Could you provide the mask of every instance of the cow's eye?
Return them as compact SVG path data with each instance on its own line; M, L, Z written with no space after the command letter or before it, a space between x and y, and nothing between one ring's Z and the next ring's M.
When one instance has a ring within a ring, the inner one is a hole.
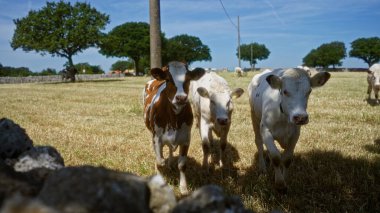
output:
M284 95L288 97L290 96L290 93L286 90L284 90L283 92L283 96Z

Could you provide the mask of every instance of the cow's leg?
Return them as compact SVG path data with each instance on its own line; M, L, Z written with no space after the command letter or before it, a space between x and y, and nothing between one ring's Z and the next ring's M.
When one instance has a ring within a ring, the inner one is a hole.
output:
M275 173L275 187L278 191L282 192L286 190L286 186L281 166L281 154L279 150L277 148L274 143L274 140L268 128L265 127L265 125L261 125L261 134L265 145L269 152L272 164L273 164Z
M169 167L173 168L175 164L174 163L173 150L173 146L171 145L167 146L169 147L169 154L168 161Z
M187 155L188 153L189 145L180 145L179 149L179 153L178 168L180 172L180 183L179 185L181 194L184 195L188 194L187 183L185 174L186 168Z
M210 138L212 138L212 132L210 127L208 123L203 119L201 119L200 124L200 134L202 142L203 156L203 161L202 165L208 172L209 166L210 146Z
M370 99L372 89L372 85L370 84L368 84L367 95L368 93L368 99Z
M255 111L251 110L251 116L253 127L253 128L255 135L255 143L257 148L258 156L258 168L260 172L265 173L266 173L266 165L263 154L264 154L263 151L264 151L262 138L261 136L259 124L258 120L254 114L254 112Z
M219 157L219 166L222 167L223 167L223 163L225 159L226 160L224 157L225 157L225 154L224 154L227 144L227 138L229 130L229 125L227 128L222 130L220 138L220 142Z
M283 170L283 174L285 180L287 176L287 172L292 162L293 158L294 151L295 147L300 135L300 127L298 127L292 136L286 143L287 145L282 156Z
M156 172L158 172L158 167L163 166L165 165L165 161L163 157L163 145L161 139L161 138L156 135L153 138L153 147L155 152L156 158Z
M376 103L379 103L379 91L380 89L376 88L374 91L375 95Z

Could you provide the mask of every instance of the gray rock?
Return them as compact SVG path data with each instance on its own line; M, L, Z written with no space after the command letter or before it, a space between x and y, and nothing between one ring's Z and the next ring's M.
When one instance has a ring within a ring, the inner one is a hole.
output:
M31 173L28 172L26 173L15 172L12 167L6 165L0 158L0 206L5 199L17 194L24 195L22 196L32 197L36 196L39 192L44 182Z
M249 213L253 211L246 209L241 201L239 197L233 196L228 196L224 194L221 188L215 185L207 185L200 188L195 191L189 196L179 201L178 205L173 209L173 213L217 213L221 212L242 213Z
M149 203L150 191L147 185L146 179L130 174L109 170L102 167L83 166L81 167L66 167L56 171L48 177L42 189L37 198L41 200L44 204L63 212L112 212L116 213L121 212L151 212L149 208Z
M6 200L4 204L0 210L0 213L59 213L59 212L45 205L39 201L35 199L28 198L17 195Z
M161 175L155 175L149 179L148 184L151 193L150 200L150 208L153 212L158 213L167 213L172 211L176 204L176 200L174 192L172 188L168 185L166 183Z
M36 146L35 148L28 151L22 153L18 158L14 159L6 159L6 163L14 168L15 171L21 172L25 172L30 171L34 169L40 168L44 168L52 170L60 169L60 168L64 167L64 161L62 157L59 153L54 147L48 146Z
M22 153L29 150L33 149L33 142L26 133L25 130L11 120L6 118L1 118L0 121L0 157L1 159L12 158L16 158Z

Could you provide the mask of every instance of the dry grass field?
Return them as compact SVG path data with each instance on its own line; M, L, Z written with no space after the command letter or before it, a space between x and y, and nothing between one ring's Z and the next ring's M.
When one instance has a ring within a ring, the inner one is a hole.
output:
M283 195L276 192L273 187L274 177L273 170L269 170L269 175L260 175L256 170L254 136L250 119L250 113L247 93L235 101L235 105L227 150L228 165L222 169L215 165L209 175L203 174L201 166L202 152L198 130L193 127L187 171L188 181L191 191L205 184L216 184L222 186L227 193L239 195L247 207L257 212L269 212L275 210L286 212L380 212L380 105L375 105L373 101L366 99L366 73L335 72L325 86L314 90L310 97L308 110L310 115L310 123L302 128L301 136L295 150L295 157L289 173L288 182L289 189L287 194ZM154 175L154 155L149 131L144 126L142 111L142 88L149 77L130 77L130 78L71 83L8 84L0 86L0 117L8 117L23 126L36 145L50 145L56 147L63 156L66 166L87 165L103 166L117 170L130 172L144 176ZM250 72L247 77L236 78L233 73L222 73L232 87L242 87L245 91L254 73ZM163 172L167 181L173 185L178 195L178 171L168 170ZM219 144L215 142L214 149Z

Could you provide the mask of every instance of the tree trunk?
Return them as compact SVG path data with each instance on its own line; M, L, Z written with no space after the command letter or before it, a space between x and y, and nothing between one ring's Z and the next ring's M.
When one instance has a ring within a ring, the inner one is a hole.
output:
M136 76L140 76L139 72L140 74L139 63L139 58L133 58L134 62L135 69L136 75Z
M151 68L160 68L162 67L161 46L161 39L160 18L160 0L151 0L149 1L150 9L150 58L151 62L150 64Z
M75 82L76 80L75 76L77 73L78 72L73 63L72 57L70 54L68 57L69 66L67 70L68 74L70 78L71 82Z

